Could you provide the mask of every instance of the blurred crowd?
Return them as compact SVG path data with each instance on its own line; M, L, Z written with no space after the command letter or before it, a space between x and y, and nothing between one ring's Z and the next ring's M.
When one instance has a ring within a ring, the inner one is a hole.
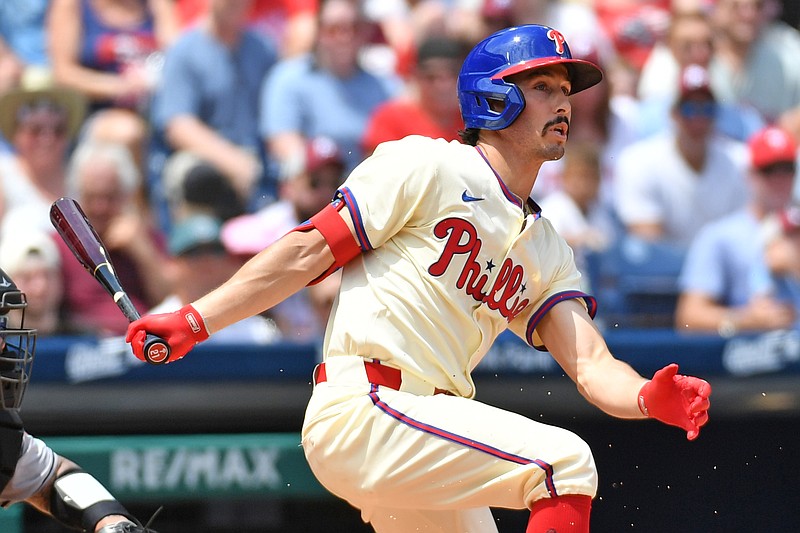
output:
M457 74L466 52L495 29L535 22L555 27L565 35L573 56L597 62L606 73L603 84L574 96L566 157L543 165L532 197L573 249L588 291L598 296L600 327L670 327L682 332L733 335L800 325L800 180L796 180L800 118L800 30L777 0L5 0L0 3L0 265L29 296L28 323L43 335L122 335L128 324L96 282L81 267L51 228L48 207L62 195L77 199L104 242L124 286L140 312L176 310L222 282L245 261L326 205L349 172L382 143L415 134L457 141L461 122L456 95ZM333 276L268 311L213 335L212 342L264 343L320 339L339 282Z

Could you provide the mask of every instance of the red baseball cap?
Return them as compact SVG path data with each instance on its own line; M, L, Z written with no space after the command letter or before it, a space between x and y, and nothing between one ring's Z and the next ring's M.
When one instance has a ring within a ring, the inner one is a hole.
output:
M767 126L751 136L748 142L751 158L751 164L756 168L761 169L777 163L795 163L797 158L797 144L793 136L784 129L774 126Z
M305 140L305 145L294 157L290 157L282 164L279 177L281 181L290 180L304 173L312 174L324 167L331 165L338 167L342 172L345 167L345 163L342 152L335 141L328 137L319 136Z
M313 172L326 165L336 165L343 168L344 162L341 152L335 142L331 138L320 136L308 140L306 144L305 165L306 172Z

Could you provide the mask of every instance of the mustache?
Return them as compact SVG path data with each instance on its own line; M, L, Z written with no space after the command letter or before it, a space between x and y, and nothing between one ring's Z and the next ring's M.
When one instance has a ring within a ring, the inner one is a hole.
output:
M543 134L549 129L554 126L562 123L566 124L569 130L569 119L565 116L559 116L554 119L546 123L543 128L542 133Z

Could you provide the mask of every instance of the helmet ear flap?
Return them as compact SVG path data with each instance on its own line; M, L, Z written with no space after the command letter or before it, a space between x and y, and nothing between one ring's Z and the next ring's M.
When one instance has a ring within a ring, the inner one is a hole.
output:
M524 96L517 86L504 80L476 76L471 80L466 80L470 88L459 91L460 104L466 127L493 130L503 129L510 125L524 109L525 105Z

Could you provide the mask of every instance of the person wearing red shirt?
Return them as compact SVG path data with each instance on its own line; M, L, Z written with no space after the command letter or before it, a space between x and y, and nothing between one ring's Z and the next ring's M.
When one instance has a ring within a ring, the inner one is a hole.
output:
M449 140L458 140L458 130L463 129L456 93L456 87L458 72L464 56L464 46L458 41L446 38L435 37L423 41L418 48L416 65L411 75L407 93L397 98L390 100L376 108L369 120L362 142L365 156L371 154L381 142L400 139L413 134Z

